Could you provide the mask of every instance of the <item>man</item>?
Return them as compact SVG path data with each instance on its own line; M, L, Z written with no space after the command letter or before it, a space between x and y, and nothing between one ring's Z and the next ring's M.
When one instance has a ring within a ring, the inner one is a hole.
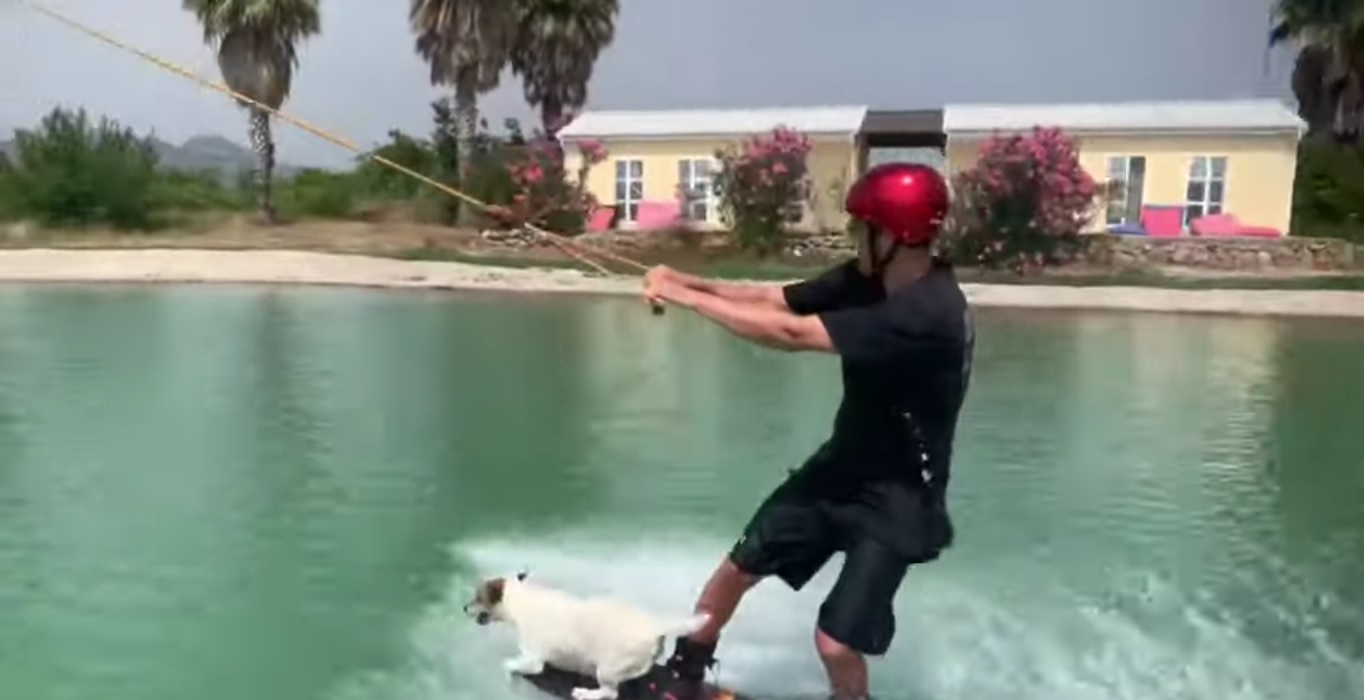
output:
M897 162L869 169L849 190L845 210L864 230L857 258L811 279L783 287L727 284L656 267L645 276L646 299L689 308L747 340L782 350L830 352L841 358L844 393L829 439L767 497L703 589L695 609L711 614L708 626L679 641L664 673L648 680L659 696L686 700L697 695L720 634L748 589L772 574L797 591L839 550L846 555L838 580L819 610L815 641L836 699L860 700L869 696L865 656L887 652L895 629L892 601L909 566L935 559L954 537L945 501L956 422L969 382L974 335L970 310L950 265L930 253L948 206L948 188L936 169Z

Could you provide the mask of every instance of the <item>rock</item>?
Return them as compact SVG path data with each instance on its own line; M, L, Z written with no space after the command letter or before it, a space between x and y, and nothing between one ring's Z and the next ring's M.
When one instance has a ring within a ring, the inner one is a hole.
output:
M1111 236L1101 235L1085 236L1086 246L1078 262L1107 268L1176 266L1196 268L1255 271L1271 268L1310 270L1341 270L1350 268L1353 252L1348 244L1338 240L1303 238L1256 239L1211 239L1196 237L1153 239L1142 237Z
M487 241L517 248L522 248L537 245L546 244L541 235L527 229L495 230L485 230L480 233L480 237Z
M4 238L9 241L18 242L26 241L31 237L31 233L28 223L19 222L6 227Z
M1093 234L1081 236L1081 248L1072 264L1097 270L1140 269L1171 267L1256 271L1274 268L1289 270L1350 270L1355 253L1351 245L1344 241L1311 238L1241 239L1192 237L1161 238ZM638 251L683 245L727 249L733 246L732 236L726 231L704 229L680 231L617 231L585 233L575 238L579 243L630 255ZM806 260L837 259L854 254L856 243L844 231L792 232L781 249L782 254ZM547 244L543 239L525 231L485 231L482 236L491 242L514 247Z

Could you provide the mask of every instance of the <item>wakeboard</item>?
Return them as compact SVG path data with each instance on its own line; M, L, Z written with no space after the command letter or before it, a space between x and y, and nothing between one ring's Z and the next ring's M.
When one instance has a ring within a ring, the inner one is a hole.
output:
M663 666L656 664L654 671L643 678L628 682L620 687L618 700L758 700L709 683L705 684L699 696L695 698L672 698L648 687L647 677L657 674L662 674ZM534 675L518 675L517 677L545 693L561 700L572 700L572 690L578 687L597 688L596 678L547 666L541 673Z

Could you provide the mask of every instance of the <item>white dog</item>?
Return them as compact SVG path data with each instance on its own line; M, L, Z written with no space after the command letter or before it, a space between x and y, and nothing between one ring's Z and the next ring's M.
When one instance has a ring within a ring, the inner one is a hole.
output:
M513 578L495 578L483 581L477 588L473 600L464 606L464 611L482 626L497 621L509 623L515 628L519 639L519 655L503 662L507 672L535 676L547 666L597 678L598 688L574 687L571 696L576 700L615 700L620 684L644 675L652 669L667 636L685 636L699 630L710 617L704 614L673 622L661 621L617 601L605 598L581 599L526 581L525 573Z

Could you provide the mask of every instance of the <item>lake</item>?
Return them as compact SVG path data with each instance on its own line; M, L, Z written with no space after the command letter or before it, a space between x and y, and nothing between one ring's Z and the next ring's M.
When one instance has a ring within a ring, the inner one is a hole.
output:
M580 593L613 592L661 614L684 612L761 497L826 436L839 394L837 363L828 356L780 354L750 346L680 310L655 318L634 299L233 287L0 286L0 697L18 700L490 700L539 697L503 676L499 660L515 651L508 629L477 627L459 613L476 578L519 571ZM1364 437L1364 324L1335 321L980 309L976 374L959 435L951 500L958 542L940 561L913 569L898 599L899 632L888 658L872 663L873 687L883 699L1341 700L1364 697ZM720 647L720 681L768 697L819 697L825 682L811 642L815 611L835 572L831 566L800 594L766 582L747 598Z

